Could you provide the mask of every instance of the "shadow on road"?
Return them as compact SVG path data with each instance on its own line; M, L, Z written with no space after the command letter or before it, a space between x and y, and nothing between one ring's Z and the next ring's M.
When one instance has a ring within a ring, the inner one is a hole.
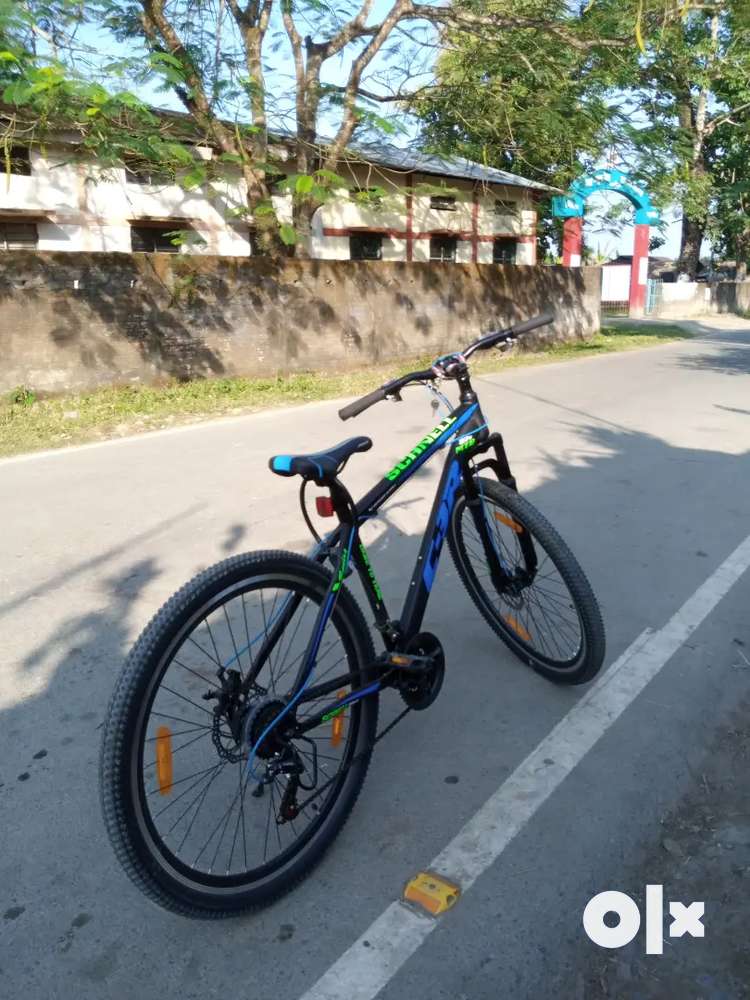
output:
M170 519L0 608L4 612L46 591L73 586L81 575L101 574L104 603L97 609L84 607L47 635L42 621L19 671L32 676L52 660L45 690L0 712L0 741L15 752L2 755L0 802L8 822L0 864L0 907L9 948L1 963L8 996L18 995L23 981L29 998L50 996L53 982L62 995L93 998L137 996L138 968L169 968L171 995L232 995L248 948L263 949L267 991L284 999L297 994L348 945L352 932L379 913L407 872L432 857L583 692L553 687L516 662L487 628L463 591L446 549L425 626L445 640L448 671L444 694L428 712L412 716L379 746L372 771L350 823L314 877L295 890L293 905L282 902L259 916L228 924L194 924L161 913L129 888L109 849L99 814L97 782L98 732L119 669L132 639L134 603L160 572L148 544ZM527 496L558 528L584 566L599 597L609 635L610 661L646 626L660 626L747 534L747 505L736 484L750 480L750 455L678 447L587 414L572 451L547 457L549 477ZM391 504L369 554L393 612L405 592L420 538L400 528L399 503ZM288 943L293 938L313 958L309 967L290 972ZM336 885L340 905L320 924L321 891ZM108 576L108 564L137 543L139 555L125 570ZM231 524L219 544L230 553L244 540L244 526ZM21 745L26 763L11 774L7 764ZM433 491L437 472L418 475L423 493ZM547 400L560 411L550 422L582 414ZM32 939L43 966L29 970Z

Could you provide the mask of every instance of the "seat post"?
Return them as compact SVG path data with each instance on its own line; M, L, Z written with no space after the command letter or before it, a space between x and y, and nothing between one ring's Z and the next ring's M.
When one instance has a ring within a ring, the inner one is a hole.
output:
M356 520L356 506L349 492L342 482L336 477L335 477L327 483L330 489L331 498L336 515L341 523L350 526L354 525Z

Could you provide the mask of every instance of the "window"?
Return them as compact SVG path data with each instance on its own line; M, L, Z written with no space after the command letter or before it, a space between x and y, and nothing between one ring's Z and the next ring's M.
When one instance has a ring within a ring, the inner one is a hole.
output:
M133 252L162 253L180 253L180 246L173 243L182 227L179 221L162 225L131 224L131 247Z
M430 205L431 209L442 211L456 211L456 198L452 196L436 195L430 197Z
M375 233L358 233L350 235L350 260L382 260L382 235Z
M0 251L7 250L36 250L38 243L38 232L36 224L30 223L4 222L0 219Z
M493 262L499 264L515 264L516 260L516 240L512 238L496 238L493 243Z
M499 216L516 215L517 206L511 202L507 202L497 198L494 203L494 214Z
M32 172L31 167L31 158L29 148L20 146L9 146L11 147L0 146L0 153L2 172L6 172L8 167L8 161L10 164L10 174L25 176L30 176Z
M166 167L156 164L125 160L125 174L127 183L141 185L165 185L173 181L172 175Z
M455 262L457 241L456 237L444 236L433 236L430 240L430 260L446 262Z

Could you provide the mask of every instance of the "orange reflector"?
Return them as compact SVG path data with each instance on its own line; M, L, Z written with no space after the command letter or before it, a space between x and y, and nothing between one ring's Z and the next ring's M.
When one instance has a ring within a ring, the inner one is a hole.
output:
M331 746L336 747L340 744L343 735L344 727L344 718L345 712L343 711L332 719ZM338 700L343 699L346 695L346 690L340 690L337 695Z
M526 642L531 642L531 636L522 624L514 617L510 614L503 616L505 622Z
M157 729L156 748L156 768L160 794L165 795L169 794L172 788L173 778L171 735L169 727L162 725Z
M509 517L495 510L494 514L495 518L503 523L516 533L520 533L523 531L523 527Z

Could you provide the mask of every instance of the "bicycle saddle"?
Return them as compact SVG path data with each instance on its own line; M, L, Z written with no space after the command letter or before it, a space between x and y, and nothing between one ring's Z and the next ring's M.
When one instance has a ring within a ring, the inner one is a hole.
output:
M275 455L269 461L269 468L275 473L282 476L300 475L307 479L312 479L321 484L327 480L332 480L343 467L352 454L369 450L372 446L372 440L364 435L349 439L327 450L307 455Z

